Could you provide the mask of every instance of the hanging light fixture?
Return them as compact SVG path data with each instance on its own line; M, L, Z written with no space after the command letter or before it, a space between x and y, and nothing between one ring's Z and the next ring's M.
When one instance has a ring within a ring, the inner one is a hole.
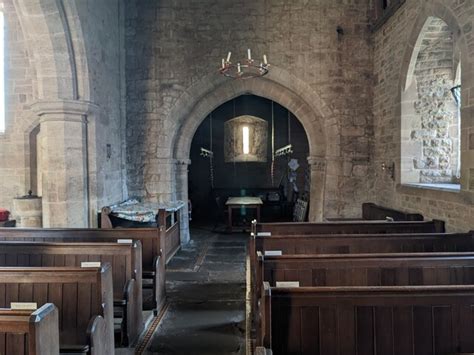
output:
M261 77L267 74L269 70L269 66L266 55L263 55L263 61L259 63L252 59L251 49L247 49L247 58L238 62L235 64L231 62L232 52L228 52L227 59L222 58L221 67L218 71L224 76L236 79L247 79L257 77Z
M268 124L266 120L253 116L247 115L243 115L227 121L224 124L224 154L225 162L267 162L267 146Z

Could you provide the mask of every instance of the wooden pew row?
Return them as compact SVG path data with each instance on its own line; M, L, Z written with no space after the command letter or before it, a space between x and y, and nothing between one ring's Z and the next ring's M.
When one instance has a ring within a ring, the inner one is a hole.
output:
M309 255L263 256L259 251L256 273L256 286L255 294L260 296L262 283L266 282L275 287L277 282L298 282L300 287L333 286L399 286L422 285L474 285L474 251L461 253L404 253Z
M157 223L146 223L130 221L114 216L109 207L104 207L99 214L99 228L104 229L126 228L127 229L149 229L154 230L160 234L160 240L162 240L162 248L165 252L166 263L168 263L175 254L181 248L180 239L180 211L171 212L164 209L159 209L156 218Z
M416 213L409 213L385 207L377 205L373 203L362 203L362 218L365 220L384 220L388 217L392 218L395 221L423 221L424 219L423 215Z
M11 302L34 302L40 305L47 303L52 303L58 308L59 332L59 337L61 352L85 353L95 355L114 354L113 305L113 295L112 272L110 264L105 264L99 268L45 267L36 268L28 267L19 268L7 267L0 267L0 307L9 307Z
M467 233L439 233L395 234L357 234L345 235L341 234L333 235L293 235L289 236L279 235L266 236L256 235L251 235L249 243L251 270L255 270L256 260L256 252L259 251L264 254L269 251L280 252L284 255L291 254L323 254L356 253L370 253L375 252L379 253L408 252L452 252L471 251L474 246L474 231Z
M262 324L262 336L259 344L271 349L275 355L284 354L389 354L393 355L438 354L466 354L474 352L474 338L471 333L474 326L474 285L434 286L335 287L272 288L265 282L261 302L264 316Z
M385 207L377 205L373 203L362 203L362 218L327 218L328 221L346 221L369 220L384 220L391 219L394 221L423 221L424 219L423 215L416 213L409 213Z
M53 228L0 228L0 241L29 241L52 242L110 242L115 243L119 240L125 241L128 240L140 241L142 245L142 272L143 288L151 288L153 292L153 308L158 312L164 304L166 298L165 287L165 257L163 256L164 237L158 233L158 229L154 228L128 228L106 229L70 228L65 229Z
M143 320L141 255L141 244L138 240L132 243L57 243L35 242L0 242L0 267L39 267L44 266L51 267L55 266L62 267L81 267L82 263L92 262L109 263L112 268L114 303L120 323L118 334L121 345L126 346L135 342L144 328Z
M263 223L252 222L252 234L264 233L268 235L291 235L314 234L383 234L406 233L445 233L445 222L440 220L426 221L398 221L394 222L384 221L365 221L357 220L355 221L331 221L319 223L299 222Z
M5 308L0 309L0 354L52 355L59 355L59 339L58 310L52 303L47 303L36 310L13 310Z
M425 234L387 234L325 235L301 235L289 236L273 235L269 237L251 235L249 248L251 268L252 286L255 290L255 272L257 265L257 252L261 252L264 256L266 252L276 252L284 255L293 254L338 254L361 253L394 253L429 252L463 252L474 251L474 232L467 233ZM255 306L256 299L252 302Z

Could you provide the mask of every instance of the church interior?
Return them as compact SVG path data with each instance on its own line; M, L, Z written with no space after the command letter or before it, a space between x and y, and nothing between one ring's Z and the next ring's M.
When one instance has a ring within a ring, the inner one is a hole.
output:
M0 0L0 355L49 355L53 354L126 355L131 354L264 355L315 354L474 355L474 100L474 0Z

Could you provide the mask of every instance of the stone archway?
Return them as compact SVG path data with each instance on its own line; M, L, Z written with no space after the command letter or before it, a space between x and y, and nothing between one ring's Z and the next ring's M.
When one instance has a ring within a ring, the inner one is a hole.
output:
M220 105L239 96L246 94L256 95L273 101L289 109L298 119L305 129L310 149L308 160L311 171L310 209L309 216L309 221L321 221L323 217L327 148L327 129L332 123L332 112L316 93L306 84L282 69L272 67L271 72L264 78L248 80L231 80L223 78L216 74L212 74L202 80L185 92L175 105L170 115L174 119L167 122L173 122L169 128L173 133L171 137L172 156L175 164L173 194L176 199L188 201L188 166L191 162L189 159L192 140L197 129L206 116ZM183 242L187 242L189 238L188 220L187 213L182 213L182 230Z

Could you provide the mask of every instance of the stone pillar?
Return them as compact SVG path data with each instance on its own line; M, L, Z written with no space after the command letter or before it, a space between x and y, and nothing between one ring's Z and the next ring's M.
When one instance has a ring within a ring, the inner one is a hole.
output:
M42 140L41 175L42 187L43 227L89 227L89 188L87 138L87 118L92 109L97 107L87 102L79 101L57 100L59 101L43 101L33 104L31 108L40 116L40 128Z
M181 243L184 244L188 243L190 239L189 225L188 204L188 170L191 160L187 159L180 160L175 161L176 170L175 168L176 188L176 200L182 200L185 204L184 208L180 212L180 227Z
M326 159L321 157L309 156L307 159L310 169L310 208L308 218L309 222L318 222L323 221L324 213L323 214L324 204L324 198L326 171Z

